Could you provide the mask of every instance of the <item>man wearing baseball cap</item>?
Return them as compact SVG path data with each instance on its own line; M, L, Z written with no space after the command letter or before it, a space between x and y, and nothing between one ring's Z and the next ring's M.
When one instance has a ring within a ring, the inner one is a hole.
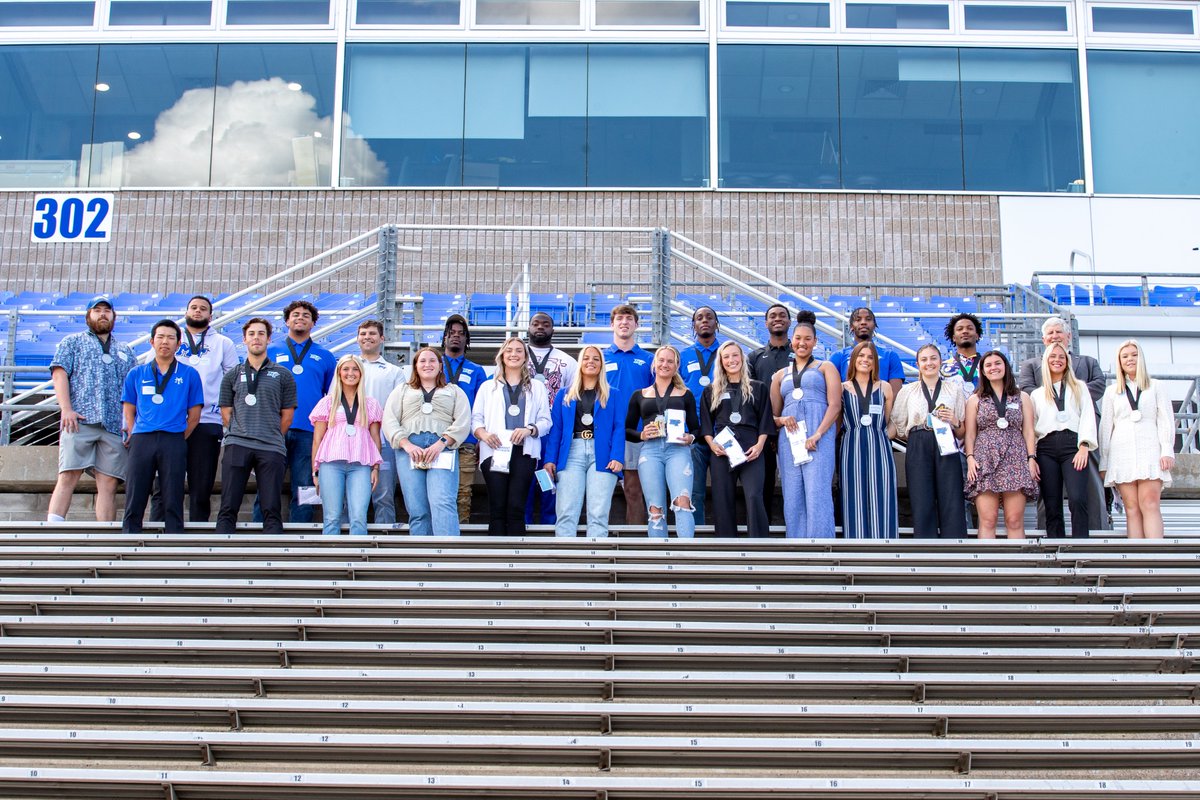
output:
M136 364L135 352L127 345L116 341L111 335L117 314L109 295L98 295L88 302L85 318L88 330L66 336L59 344L50 366L52 381L60 412L59 469L57 482L50 500L47 522L60 522L65 519L78 481L85 470L94 475L96 482L95 516L98 522L115 520L115 495L118 482L125 478L127 453L122 441L122 388L127 375Z

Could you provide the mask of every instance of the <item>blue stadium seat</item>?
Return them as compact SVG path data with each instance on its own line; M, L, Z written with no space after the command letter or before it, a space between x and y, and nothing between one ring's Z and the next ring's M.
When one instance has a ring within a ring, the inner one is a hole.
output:
M560 326L570 325L571 319L571 297L565 294L531 293L529 299L531 313L538 312L544 312L550 315L555 325Z
M1105 304L1113 306L1142 306L1142 290L1140 286L1120 286L1111 284L1104 286L1103 293Z
M19 307L26 307L35 309L40 308L62 297L62 293L56 292L36 292L24 291L7 301L6 305L10 304Z
M1094 286L1091 294L1086 285L1076 285L1074 295L1074 305L1092 305L1092 297L1101 298L1103 293L1099 286ZM1072 286L1067 284L1059 284L1054 287L1054 302L1061 305L1070 305L1072 301Z
M472 325L503 325L506 321L507 305L504 294L477 293L472 296L470 302L470 313L469 320Z
M1155 286L1150 290L1149 301L1151 306L1170 307L1192 307L1198 299L1198 288L1193 286L1177 287Z

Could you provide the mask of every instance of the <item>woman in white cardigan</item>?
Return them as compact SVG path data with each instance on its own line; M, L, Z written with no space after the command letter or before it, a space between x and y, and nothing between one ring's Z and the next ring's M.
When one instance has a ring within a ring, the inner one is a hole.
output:
M532 380L525 343L514 336L507 340L496 356L497 371L493 379L484 382L474 400L472 418L473 431L479 442L479 459L487 487L490 513L489 535L525 536L525 509L530 486L541 452L541 444L551 427L551 413L545 383Z
M1065 487L1070 509L1072 537L1085 537L1089 536L1088 477L1089 453L1097 448L1097 426L1093 404L1087 386L1074 375L1069 352L1062 344L1055 343L1048 346L1042 355L1042 385L1030 392L1033 411L1040 488L1045 507L1045 522L1047 537L1060 538L1065 536L1063 497Z
M1162 489L1171 485L1171 470L1175 465L1174 452L1175 420L1170 400L1161 384L1149 377L1143 354L1137 341L1130 339L1118 346L1116 358L1116 379L1103 395L1100 431L1100 467L1106 486L1115 487L1120 493L1126 512L1127 535L1131 538L1162 538L1164 531L1160 503Z

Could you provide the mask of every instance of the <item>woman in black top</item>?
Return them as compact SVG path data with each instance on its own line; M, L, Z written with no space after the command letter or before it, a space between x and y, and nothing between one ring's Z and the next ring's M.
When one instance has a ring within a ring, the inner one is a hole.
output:
M748 533L750 537L766 537L769 526L764 501L765 458L761 457L768 438L774 431L767 385L750 379L742 350L736 342L726 341L717 351L718 368L711 384L703 390L700 405L701 434L714 455L710 468L717 537L732 537L737 535L735 487L740 480L746 508ZM729 445L727 427L737 445L731 453L722 443Z
M676 348L666 345L657 350L653 361L654 384L631 395L626 421L626 440L643 442L637 467L640 477L649 517L648 534L652 537L667 538L666 504L669 496L675 513L676 533L679 538L693 538L695 526L691 499L692 479L691 446L700 428L695 399L678 374L680 357Z

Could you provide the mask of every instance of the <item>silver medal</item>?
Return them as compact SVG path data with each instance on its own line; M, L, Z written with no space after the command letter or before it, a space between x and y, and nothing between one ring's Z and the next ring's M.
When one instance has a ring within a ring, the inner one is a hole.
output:
M742 420L742 416L740 412L734 412L730 414L729 420L733 424L739 424Z
M797 387L792 390L791 395L793 399L800 400L804 397L804 392L802 388Z
M193 354L188 357L188 363L192 365L196 365L200 363L201 359L199 355Z
M1070 415L1066 410L1057 412L1056 417L1057 422L1068 422Z
M296 375L301 375L304 371L303 366L299 364L295 364L291 369L292 373Z
M583 414L580 419L581 423L586 426L593 423L593 414Z
M164 401L163 395L159 394L154 394L151 399L153 403L157 405L161 405Z
M348 425L345 429L345 432L348 437L353 437L357 435L358 431L356 427L352 425Z
M104 353L101 357L101 361L106 364L112 364L114 361L112 354Z
M964 385L966 389L969 393L973 393L977 390L977 385L973 382L965 382Z
M872 421L872 416L869 414L862 414L859 419L860 425L865 426L871 425Z
M427 415L432 414L433 410L433 404L429 402L424 402L421 407L421 412Z
M1138 410L1133 410L1130 415L1130 419L1134 422L1140 422L1142 419L1142 413Z
M997 420L996 425L998 429L1004 430L1009 427L1009 421L1005 418L1002 417Z
M708 387L711 383L711 379L707 376L701 376L699 380L699 385L703 387Z
M541 374L534 375L534 380L544 384L547 380L546 376Z
M245 404L248 406L252 406L256 405L257 401L256 395L252 394L247 394L244 399Z
M507 412L508 416L516 417L520 415L520 407L516 404L512 404L507 407Z

